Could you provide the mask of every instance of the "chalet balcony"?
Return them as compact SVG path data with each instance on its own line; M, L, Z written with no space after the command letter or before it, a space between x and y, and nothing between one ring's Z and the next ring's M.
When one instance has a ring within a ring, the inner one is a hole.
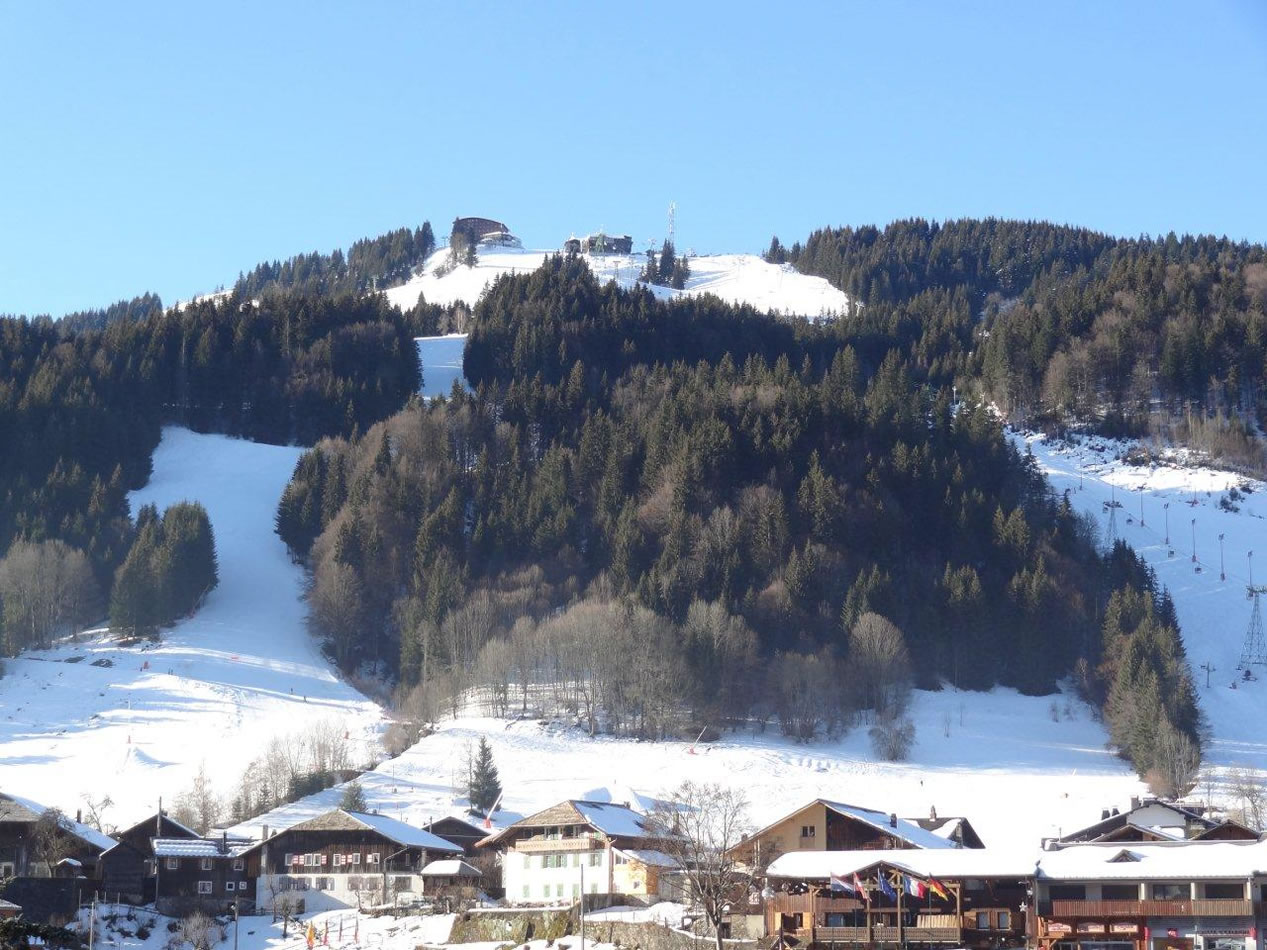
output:
M1074 918L1136 918L1159 917L1250 917L1254 915L1254 907L1252 901L1233 899L1199 899L1195 900L1052 900L1048 902L1050 908L1039 907L1043 916L1059 919Z
M541 853L580 852L601 849L605 846L604 841L596 837L581 836L568 838L551 838L537 837L521 839L515 843L513 850L520 853L532 854Z

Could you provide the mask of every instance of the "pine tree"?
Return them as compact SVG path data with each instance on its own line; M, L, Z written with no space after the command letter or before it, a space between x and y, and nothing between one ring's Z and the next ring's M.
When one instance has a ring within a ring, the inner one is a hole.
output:
M344 788L339 807L346 812L364 813L368 812L368 806L364 791L359 782L353 781Z
M496 802L502 793L502 788L489 744L485 738L481 737L471 774L468 795L471 806L486 813Z

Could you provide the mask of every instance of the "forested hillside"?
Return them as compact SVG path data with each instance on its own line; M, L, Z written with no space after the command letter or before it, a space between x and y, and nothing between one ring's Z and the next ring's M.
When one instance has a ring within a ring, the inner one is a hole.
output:
M1040 222L907 220L887 226L820 230L787 249L775 238L766 256L823 277L867 304L863 322L901 331L909 322L936 314L945 329L916 331L905 341L908 354L938 382L955 382L994 401L1015 420L1090 421L1106 432L1162 435L1206 450L1230 464L1262 472L1263 448L1253 436L1263 418L1267 351L1267 251L1261 246L1202 236L1125 240Z
M354 433L401 408L420 383L415 346L403 316L380 297L270 292L254 303L236 294L165 313L155 311L104 322L104 328L68 332L49 320L0 319L0 474L0 591L7 626L15 625L18 576L3 563L13 543L63 545L42 551L43 563L55 562L77 577L76 555L86 558L97 593L77 599L89 605L63 615L49 614L36 631L3 638L9 651L46 639L47 631L97 618L137 535L127 516L126 492L145 483L162 423L280 443L311 443L325 435ZM138 625L149 628L187 610L193 601L181 596ZM24 548L20 564L36 564Z
M949 387L907 350L906 338L955 323L899 323L885 331L868 321L820 326L777 319L707 298L659 302L647 291L598 286L583 261L555 257L533 274L499 279L474 310L466 373L476 392L410 407L358 440L324 440L302 458L278 508L278 533L314 568L313 617L341 665L378 661L436 704L474 684L510 705L542 682L573 684L562 704L617 729L651 735L758 714L805 738L850 727L861 716L900 748L902 693L912 683L982 689L1001 683L1039 694L1075 670L1088 696L1135 720L1121 697L1141 677L1173 688L1153 693L1147 713L1194 738L1199 719L1173 617L1147 571L1125 547L1103 559L1095 550L1094 527L1074 516L980 406L953 406ZM1105 606L1119 588L1150 607L1111 628L1102 625ZM1139 748L1135 765L1147 772L1153 751Z

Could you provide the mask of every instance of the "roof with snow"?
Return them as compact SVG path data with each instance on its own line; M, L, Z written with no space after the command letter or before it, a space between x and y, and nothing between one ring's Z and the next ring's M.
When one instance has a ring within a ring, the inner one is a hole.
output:
M946 817L910 818L904 820L916 824L923 829L955 843L962 847L973 848L983 848L985 845L967 818L960 816Z
M583 800L567 800L520 820L478 842L477 847L489 847L518 832L534 828L544 828L574 825L587 825L607 837L618 839L638 839L662 837L648 817L623 804Z
M1088 842L1102 839L1127 827L1156 834L1161 837L1180 838L1188 836L1190 829L1197 832L1215 827L1218 822L1180 804L1156 799L1146 799L1141 802L1135 802L1129 810L1110 815L1091 825L1060 837L1061 842Z
M1038 875L1042 879L1081 881L1120 879L1138 880L1193 879L1234 879L1267 874L1267 842L1178 841L1171 842L1132 844L1123 846L1088 843L1073 845L1056 850L1039 852Z
M342 809L334 809L312 819L290 826L286 831L358 831L371 830L401 846L424 848L430 851L462 853L462 847L432 833L384 815L348 812Z
M159 857L192 858L215 858L238 857L250 849L250 845L239 841L226 841L222 839L155 838L153 842L154 854Z
M767 873L770 878L805 880L826 880L832 875L850 875L880 864L897 869L918 877L959 877L1026 878L1034 876L1037 854L1035 850L977 849L929 849L822 851L798 851L781 855L770 864Z
M157 827L159 815L156 811L125 828L118 829L116 833L121 838L134 830L142 829L146 826ZM197 831L180 822L165 810L161 815L163 825L172 827L193 837L201 837Z
M0 793L0 821L25 823L38 821L48 808L32 800L7 793ZM103 851L113 847L116 843L114 839L92 827L69 817L62 813L60 824L64 831Z
M425 876L450 877L482 877L482 872L466 862L459 859L442 859L429 862L420 873Z
M812 800L749 836L731 851L736 851L816 804L820 804L839 815L855 820L885 834L896 838L917 849L951 849L959 847L957 842L925 829L912 821L899 818L885 812L820 798Z

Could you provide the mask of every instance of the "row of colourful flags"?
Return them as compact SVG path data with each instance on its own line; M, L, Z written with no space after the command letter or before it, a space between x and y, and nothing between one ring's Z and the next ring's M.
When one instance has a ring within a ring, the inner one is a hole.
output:
M943 884L936 879L931 877L925 881L912 876L898 873L899 884L907 894L917 898L923 898L931 893L944 900L949 900L949 894ZM833 892L840 891L854 894L870 904L871 898L869 889L856 872L850 878L835 874L830 874L830 887ZM876 875L876 889L891 900L897 900L897 891L885 874L881 873Z

